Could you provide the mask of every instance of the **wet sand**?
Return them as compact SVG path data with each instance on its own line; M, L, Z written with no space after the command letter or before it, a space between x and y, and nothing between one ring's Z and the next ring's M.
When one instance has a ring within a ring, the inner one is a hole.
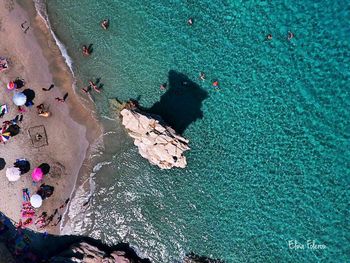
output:
M32 169L44 162L51 166L51 172L43 179L44 183L55 187L53 195L44 201L42 207L36 210L38 216L45 210L49 215L57 208L71 195L79 172L90 146L101 134L101 128L89 109L91 105L84 107L72 88L73 78L57 46L41 18L36 15L33 5L28 2L19 6L15 1L9 0L0 1L0 55L10 59L9 70L0 73L0 104L7 104L9 111L0 121L11 120L19 113L12 101L13 92L6 89L7 83L17 77L23 78L26 83L24 88L29 88L35 91L34 107L26 107L26 111L23 115L23 122L19 123L21 130L17 136L13 137L5 144L0 144L0 156L6 160L6 166L0 173L0 210L16 222L21 218L22 188L28 188L32 195L41 184L33 185L31 175ZM24 174L17 182L9 182L5 175L6 168L12 166L17 158L25 158L31 162L31 172ZM48 145L35 148L29 135L29 129L37 126L44 126L47 136ZM52 116L48 118L38 116L36 108L41 102L48 106ZM59 225L55 227L51 225L44 230L54 234L59 234ZM56 96L62 98L67 91L69 94L66 102L62 103L55 101ZM42 88L48 88L52 83L56 86L50 91L43 92ZM64 213L64 209L60 209L52 222L55 223L59 215ZM35 230L35 225L30 226Z

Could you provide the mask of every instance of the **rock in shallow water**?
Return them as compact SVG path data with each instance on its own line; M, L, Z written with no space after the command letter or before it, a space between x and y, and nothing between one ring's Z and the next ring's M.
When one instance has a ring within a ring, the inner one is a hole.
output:
M134 144L137 146L142 157L148 159L150 163L156 165L162 169L170 169L173 167L185 168L187 164L186 157L182 154L186 151L190 149L188 145L189 141L177 134L171 127L166 125L160 116L148 114L132 109L125 108L120 113L122 117L122 123L127 130L129 135L134 139Z

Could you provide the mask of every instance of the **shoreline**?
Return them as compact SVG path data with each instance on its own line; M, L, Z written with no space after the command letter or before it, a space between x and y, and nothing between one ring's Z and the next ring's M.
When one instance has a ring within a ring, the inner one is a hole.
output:
M18 76L23 77L27 83L26 88L35 88L35 104L50 103L50 110L54 114L48 119L37 117L33 108L23 115L22 133L4 145L0 145L0 154L3 155L6 150L6 167L10 167L13 158L23 157L30 160L32 169L40 162L56 163L56 161L64 165L65 171L61 178L56 179L50 178L44 179L44 183L55 186L54 195L43 202L43 206L37 210L37 216L46 211L50 215L53 209L57 208L60 203L73 195L76 188L76 184L79 177L85 171L91 147L101 134L101 126L91 112L93 105L83 105L81 100L74 90L74 79L50 31L46 26L42 17L38 15L33 2L18 3L6 1L0 15L2 26L0 36L6 39L6 43L0 47L0 55L10 57L11 61L10 69L0 75L0 82L4 83ZM4 175L2 185L6 188L3 194L13 192L13 196L7 196L8 202L1 205L1 211L9 215L13 220L18 221L20 214L20 194L19 189L26 187L30 188L32 195L33 187L30 182L30 175L26 174L21 177L20 182L8 183ZM48 137L49 145L35 150L29 146L26 135L28 129L33 123L45 126ZM66 92L70 93L67 102L61 105L52 99L54 95L60 97ZM51 234L60 234L60 227L64 222L64 218L57 226L48 226L45 230ZM55 90L48 92L42 92L40 88L48 86L50 82L55 84ZM25 19L30 26L26 35L21 30L20 25ZM6 101L11 107L10 113L5 115L4 120L15 114L13 107ZM60 211L63 218L69 208ZM11 36L5 37L7 30L11 32ZM5 175L5 169L0 172ZM36 229L34 224L30 228ZM12 43L16 41L22 43Z
M78 186L78 180L85 177L86 174L93 168L89 157L95 144L102 134L102 127L93 112L94 108L94 104L90 101L82 101L82 97L79 96L74 88L75 82L72 65L68 65L67 58L62 53L62 51L58 45L57 40L52 28L48 28L48 23L35 7L34 1L23 3L23 7L28 8L26 11L35 22L33 26L36 38L44 51L44 55L49 62L49 69L53 77L54 82L59 82L63 81L62 86L65 92L69 92L70 91L74 93L74 106L69 103L69 116L75 121L86 128L84 136L88 142L88 146L84 155L83 160L79 166L78 172L75 176L74 184L70 192L69 198L72 201L74 195L80 184ZM67 215L69 211L71 202L70 202L63 215L63 218L59 227L59 234L61 234L64 227L70 219ZM55 55L51 57L51 56L54 51ZM69 99L73 99L71 95ZM88 105L83 104L88 102ZM66 81L65 78L69 78Z

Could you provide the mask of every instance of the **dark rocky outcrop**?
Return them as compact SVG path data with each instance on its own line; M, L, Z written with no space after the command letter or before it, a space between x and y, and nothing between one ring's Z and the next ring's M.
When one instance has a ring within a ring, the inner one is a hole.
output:
M196 255L195 253L190 253L188 254L187 254L183 261L183 263L224 263L224 261L217 259L213 259L203 256Z
M0 262L13 263L71 263L75 262L88 263L152 263L149 259L139 257L134 250L126 243L120 243L114 246L108 246L97 240L88 237L78 236L63 236L45 235L29 230L17 229L7 217L0 212ZM223 261L200 256L190 253L181 261L184 263L224 263Z

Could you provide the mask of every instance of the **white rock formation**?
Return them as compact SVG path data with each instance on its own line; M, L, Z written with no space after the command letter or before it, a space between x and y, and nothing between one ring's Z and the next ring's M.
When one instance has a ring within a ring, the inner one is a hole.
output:
M140 155L148 160L153 164L158 166L162 169L168 169L175 167L183 168L187 165L186 158L183 154L183 152L189 150L188 140L176 134L174 130L163 122L160 116L144 114L137 111L125 108L120 113L122 117L122 122L131 137L134 138L134 144L138 147Z

